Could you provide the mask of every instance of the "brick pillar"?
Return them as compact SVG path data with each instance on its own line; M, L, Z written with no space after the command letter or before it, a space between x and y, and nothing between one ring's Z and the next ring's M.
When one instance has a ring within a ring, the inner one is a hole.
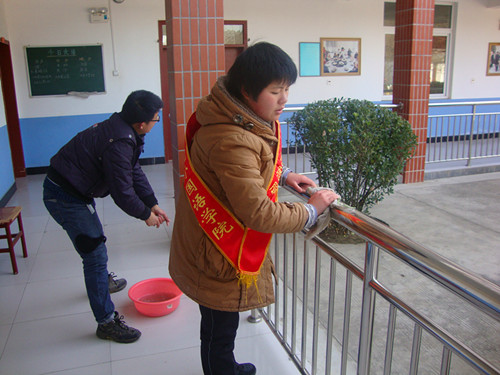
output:
M184 175L185 147L184 137L186 124L190 116L195 110L200 99L209 93L218 76L225 74L223 0L165 0L167 39L168 78L169 92L170 125L173 153L173 174L175 194L175 198L178 198Z
M412 159L408 161L403 174L403 183L423 182L424 178L428 114L428 108L430 88L430 69L432 53L432 49L434 14L434 0L397 0L396 5L396 24L394 54L394 80L393 103L397 104L402 103L402 108L398 110L399 115L409 121L418 139L418 146Z

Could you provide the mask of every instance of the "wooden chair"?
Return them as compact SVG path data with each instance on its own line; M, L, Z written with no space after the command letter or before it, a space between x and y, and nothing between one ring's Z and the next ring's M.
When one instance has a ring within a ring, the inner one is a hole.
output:
M0 248L0 253L10 253L11 261L14 274L18 274L18 271L14 247L20 238L21 239L24 259L28 256L26 246L24 232L22 222L21 214L22 206L17 206L15 207L6 207L0 208L0 228L5 229L5 234L0 235L0 239L7 239L8 248ZM12 233L10 227L10 226L17 218L18 224L18 233Z

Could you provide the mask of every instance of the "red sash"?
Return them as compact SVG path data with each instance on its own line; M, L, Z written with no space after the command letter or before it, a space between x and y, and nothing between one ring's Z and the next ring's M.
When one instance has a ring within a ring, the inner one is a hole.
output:
M193 168L189 151L193 137L200 126L194 112L187 123L186 134L186 154L184 187L186 191L188 199L198 221L203 230L222 254L235 269L240 280L248 286L256 282L256 278L265 259L271 239L273 233L265 233L256 231L244 226L212 193ZM276 125L276 134L278 142L273 174L267 188L267 195L273 202L277 201L278 186L282 171L281 146L280 126L278 121Z

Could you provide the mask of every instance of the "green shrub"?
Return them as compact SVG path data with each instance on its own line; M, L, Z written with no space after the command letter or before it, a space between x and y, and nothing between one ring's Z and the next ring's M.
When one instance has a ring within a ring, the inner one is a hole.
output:
M393 193L393 188L407 161L416 146L416 138L409 123L390 109L379 107L366 100L346 99L341 98L315 102L307 105L304 109L295 113L289 121L292 125L297 140L302 142L310 154L312 165L316 168L320 186L334 188L343 202L367 214L372 206L383 199L384 195Z

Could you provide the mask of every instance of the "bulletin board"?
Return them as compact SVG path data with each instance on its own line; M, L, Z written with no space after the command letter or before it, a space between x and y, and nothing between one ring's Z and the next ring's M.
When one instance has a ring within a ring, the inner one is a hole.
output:
M25 46L25 52L30 96L34 97L39 96L56 95L81 94L85 95L105 92L104 72L103 68L102 45L99 44L95 45L65 46L47 46L41 47Z
M320 76L320 43L308 42L299 42L299 72L300 76Z

